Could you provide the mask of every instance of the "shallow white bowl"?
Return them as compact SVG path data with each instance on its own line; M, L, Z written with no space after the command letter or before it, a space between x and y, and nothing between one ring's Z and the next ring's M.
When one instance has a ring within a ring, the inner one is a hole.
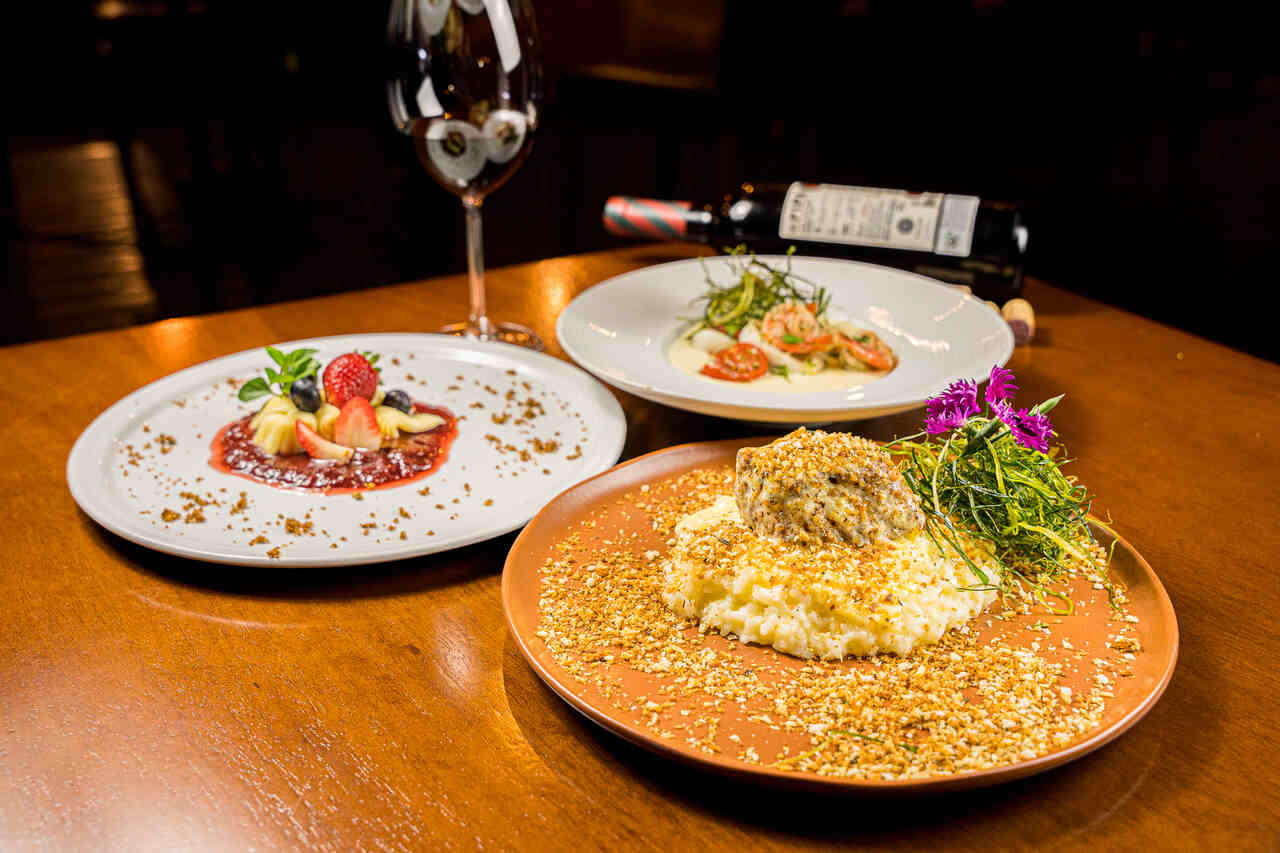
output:
M599 379L640 397L690 411L750 421L780 424L813 424L878 417L918 407L954 379L985 379L993 365L1005 365L1012 353L1015 339L1004 320L983 301L927 277L871 264L823 258L792 257L792 271L829 289L832 304L878 334L898 353L901 362L892 372L856 388L812 393L773 393L686 373L670 363L666 352L675 338L703 308L691 303L706 289L704 269L697 258L652 266L611 278L579 294L558 317L557 338L567 354ZM725 257L703 259L713 279L723 284L733 279ZM772 266L786 263L785 256L759 256Z

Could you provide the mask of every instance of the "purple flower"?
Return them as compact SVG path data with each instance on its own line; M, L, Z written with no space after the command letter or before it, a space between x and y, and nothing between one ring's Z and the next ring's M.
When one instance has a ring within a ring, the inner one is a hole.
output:
M951 383L942 394L928 400L926 411L926 431L930 434L940 434L961 426L974 414L981 410L977 400L977 383L970 380L958 380Z
M1048 452L1048 439L1055 433L1047 415L1031 412L1027 409L1014 410L1007 403L1005 406L997 408L997 415L1009 428L1017 443L1024 447L1042 452Z
M1011 400L1019 388L1014 383L1014 375L1012 371L998 366L993 366L985 393L986 402L994 406L999 403Z
M959 410L949 409L939 406L936 410L930 411L926 414L925 429L928 434L935 435L944 433L964 425L968 416ZM931 403L930 409L934 409Z
M948 385L942 394L929 400L929 411L945 409L963 413L964 419L981 410L977 400L977 383L971 380L957 380Z

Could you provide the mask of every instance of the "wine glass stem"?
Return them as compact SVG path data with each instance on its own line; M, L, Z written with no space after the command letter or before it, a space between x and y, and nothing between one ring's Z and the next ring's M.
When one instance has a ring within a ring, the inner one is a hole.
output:
M470 302L470 313L469 322L471 334L480 339L489 338L492 334L492 325L487 315L485 298L481 198L468 196L462 200L465 213Z

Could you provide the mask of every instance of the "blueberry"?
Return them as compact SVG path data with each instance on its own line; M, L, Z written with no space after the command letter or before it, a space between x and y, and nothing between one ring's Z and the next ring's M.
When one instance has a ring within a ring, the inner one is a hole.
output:
M290 388L290 398L299 409L306 412L316 412L322 404L321 394L314 377L308 376L292 381Z
M407 414L412 414L413 406L411 399L405 391L399 390L393 390L385 393L382 404L398 410Z

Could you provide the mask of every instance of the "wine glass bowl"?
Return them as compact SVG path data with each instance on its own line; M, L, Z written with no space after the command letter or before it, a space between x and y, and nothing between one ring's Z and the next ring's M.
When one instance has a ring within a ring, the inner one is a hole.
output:
M481 206L486 196L504 183L523 163L532 145L542 94L541 64L533 10L529 0L392 0L388 24L389 67L386 74L388 107L396 129L411 137L421 163L436 182L460 198L466 215L471 312L468 321L447 325L442 331L483 339L494 339L541 349L541 340L524 325L493 322L487 315L484 293Z

